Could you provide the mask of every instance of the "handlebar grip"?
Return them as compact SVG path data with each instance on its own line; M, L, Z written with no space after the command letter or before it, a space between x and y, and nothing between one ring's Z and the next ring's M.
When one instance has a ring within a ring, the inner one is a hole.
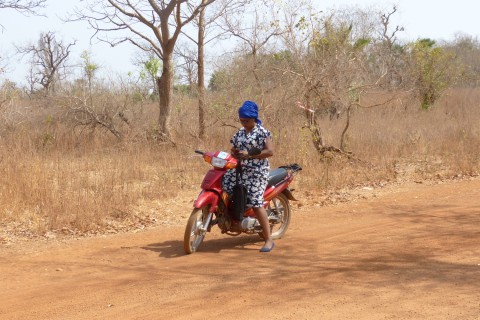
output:
M194 152L198 154L204 155L205 152L204 152L200 150L195 150Z

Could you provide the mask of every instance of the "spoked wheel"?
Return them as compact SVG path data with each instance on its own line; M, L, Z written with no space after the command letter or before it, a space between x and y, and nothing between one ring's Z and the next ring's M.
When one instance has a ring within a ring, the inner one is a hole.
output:
M199 209L195 208L192 212L186 226L184 238L184 249L185 253L189 254L193 253L197 251L204 238L211 220L213 214L209 212L209 206L206 206Z
M270 222L272 239L279 239L284 235L288 228L290 222L291 216L291 212L289 202L287 197L283 194L279 194L279 195L272 199L269 204L267 211L268 217Z

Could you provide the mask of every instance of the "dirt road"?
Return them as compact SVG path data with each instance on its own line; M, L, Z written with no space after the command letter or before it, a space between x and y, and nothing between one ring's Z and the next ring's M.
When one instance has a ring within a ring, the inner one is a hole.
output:
M139 233L87 239L24 244L0 247L0 319L256 319L480 319L480 184L478 180L453 182L436 185L413 184L375 198L329 207L312 207L296 209L286 237L276 241L276 248L270 253L258 253L261 243L256 236L227 237L216 230L207 236L200 252L187 256L182 252L183 226L160 227Z

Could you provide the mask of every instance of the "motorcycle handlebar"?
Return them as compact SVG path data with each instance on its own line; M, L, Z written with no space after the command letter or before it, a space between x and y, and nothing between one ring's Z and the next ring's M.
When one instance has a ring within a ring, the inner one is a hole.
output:
M205 152L204 152L200 150L195 150L194 152L198 154L204 155Z

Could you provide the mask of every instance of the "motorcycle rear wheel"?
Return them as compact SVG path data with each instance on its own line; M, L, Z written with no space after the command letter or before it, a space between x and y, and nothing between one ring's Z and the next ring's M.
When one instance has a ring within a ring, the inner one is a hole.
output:
M192 212L186 226L184 237L184 250L186 254L190 254L196 252L203 241L207 231L208 225L206 225L206 221L209 214L209 206L205 206L199 209L195 208Z
M290 223L291 217L291 211L288 198L284 194L280 194L271 200L267 209L267 213L270 220L276 220L276 223L270 223L271 233L272 239L281 239L287 230Z

